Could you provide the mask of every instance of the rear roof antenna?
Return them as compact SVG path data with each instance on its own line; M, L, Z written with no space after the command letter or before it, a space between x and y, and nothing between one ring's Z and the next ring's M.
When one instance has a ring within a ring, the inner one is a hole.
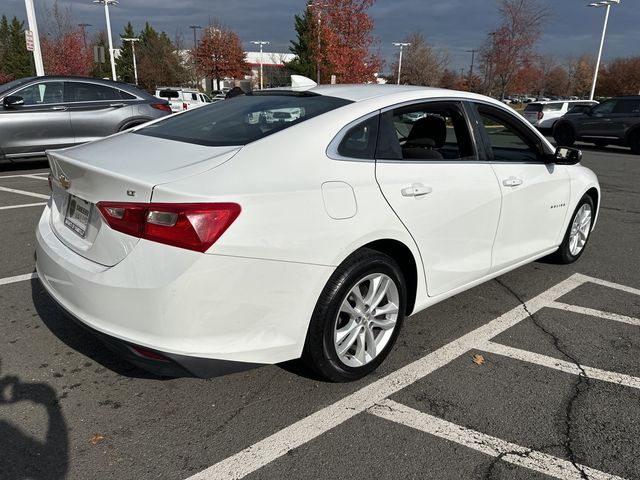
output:
M291 75L291 85L293 91L305 91L313 88L317 86L316 82L306 77L299 75Z

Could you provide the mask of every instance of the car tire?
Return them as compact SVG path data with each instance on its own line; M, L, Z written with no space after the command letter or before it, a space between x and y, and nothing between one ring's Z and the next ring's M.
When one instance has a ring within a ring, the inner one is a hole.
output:
M594 145L599 148L603 148L609 145L608 144L606 141L596 141L595 140Z
M406 286L403 274L397 263L389 256L374 250L362 249L351 256L338 267L327 283L318 300L311 319L303 352L302 359L309 367L328 380L335 382L346 382L360 379L375 370L385 359L394 345L403 323L406 306Z
M575 142L575 134L572 127L567 124L560 124L554 129L553 136L558 146L571 147Z
M591 197L585 194L578 204L572 216L561 244L557 251L551 255L551 259L560 264L569 264L578 260L583 253L590 237L595 213L594 203Z
M637 132L632 133L629 138L629 145L631 149L632 153L637 154L635 155L640 155L640 131L635 131Z

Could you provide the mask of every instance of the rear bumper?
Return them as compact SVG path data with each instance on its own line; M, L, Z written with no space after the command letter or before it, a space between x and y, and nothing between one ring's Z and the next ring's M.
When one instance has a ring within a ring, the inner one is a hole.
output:
M121 262L110 268L88 260L69 249L56 236L49 225L50 211L47 206L37 227L36 268L43 286L56 302L74 318L97 333L119 352L138 364L142 361L130 347L139 346L161 354L191 373L201 376L200 360L217 360L221 372L236 371L242 366L250 368L258 364L272 364L300 357L305 340L308 323L319 295L334 267L198 253L141 240ZM239 362L246 365L233 365L229 363Z

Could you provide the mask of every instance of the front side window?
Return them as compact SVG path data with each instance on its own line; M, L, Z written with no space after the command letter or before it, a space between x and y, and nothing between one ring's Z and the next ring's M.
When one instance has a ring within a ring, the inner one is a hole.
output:
M67 97L69 102L81 102L104 101L116 100L121 98L118 91L115 89L107 86L89 83L79 82L68 82L68 92Z
M134 133L207 146L228 146L245 145L279 131L350 103L349 100L304 92L300 93L271 91L263 93L239 96L231 99L214 103L206 108L194 109L180 115L171 117L138 130Z
M24 105L40 105L62 103L63 101L63 93L64 89L63 82L43 82L30 85L13 94L22 97L24 101Z
M594 107L592 111L593 114L608 114L613 112L616 106L617 102L616 100L608 100Z
M391 113L382 116L381 134L378 149L378 158L392 158L393 152L397 152L401 159L450 160L473 160L477 158L467 123L461 105L457 103L428 102L395 109Z
M536 140L532 138L527 132L525 127L516 123L516 119L508 119L506 114L490 107L479 105L478 112L485 132L490 144L493 160L497 161L514 162L525 162L538 161L539 153L539 149L536 144Z

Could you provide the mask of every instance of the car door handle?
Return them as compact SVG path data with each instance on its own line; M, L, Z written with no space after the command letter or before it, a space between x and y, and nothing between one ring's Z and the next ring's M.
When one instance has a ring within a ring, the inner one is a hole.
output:
M503 185L509 187L514 187L519 186L523 184L523 180L512 176L507 179L503 179Z
M52 109L50 110L57 111L65 111L69 108L66 106L54 106L50 108Z
M108 106L115 108L120 108L125 106L125 104L123 103L113 103Z
M419 183L415 183L411 186L401 190L402 196L409 197L418 197L423 196L432 192L432 188Z

